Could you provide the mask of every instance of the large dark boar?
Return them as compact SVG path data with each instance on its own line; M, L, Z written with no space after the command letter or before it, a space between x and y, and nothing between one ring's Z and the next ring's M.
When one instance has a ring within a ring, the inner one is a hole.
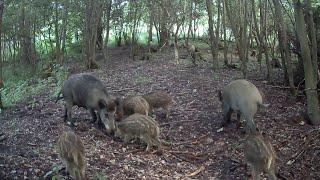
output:
M260 173L263 172L268 173L270 179L276 180L277 179L276 174L276 165L275 161L276 159L276 155L270 142L266 139L260 134L258 133L254 133L256 134L252 134L247 137L244 146L244 153L246 161L251 167L252 171L253 180L260 179Z
M111 133L115 129L114 120L116 109L119 102L113 98L109 96L106 89L101 81L97 78L90 74L82 73L80 74L76 74L69 77L64 83L61 91L65 102L65 121L69 120L73 126L73 122L74 123L71 117L72 108L75 104L79 107L83 107L89 110L95 123L97 116L99 121L103 123L108 133ZM108 121L105 116L106 112L108 116Z
M233 81L224 88L222 92L219 90L219 98L222 103L222 107L224 115L224 119L222 125L223 126L230 122L231 115L233 111L240 112L241 117L245 119L246 123L246 132L254 131L252 132L258 131L253 120L254 116L256 113L259 107L266 107L268 106L262 103L262 97L259 91L254 84L242 79Z

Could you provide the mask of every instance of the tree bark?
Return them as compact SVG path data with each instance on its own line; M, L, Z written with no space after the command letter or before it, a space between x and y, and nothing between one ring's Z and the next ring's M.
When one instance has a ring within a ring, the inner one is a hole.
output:
M317 82L319 80L318 69L318 65L317 58L318 60L317 53L317 40L315 27L313 19L313 12L312 12L310 0L304 0L305 4L305 18L308 28L308 35L310 40L311 46L311 52L312 64L314 75Z
M109 40L110 23L111 16L112 4L112 0L108 0L106 7L106 25L105 27L106 31L104 41L104 47L102 52L103 52L104 59L107 60L107 47Z
M60 42L59 29L59 14L58 7L61 5L57 2L59 1L55 1L55 12L54 10L55 14L54 28L55 34L55 45L56 43L55 50L55 58L57 62L61 62L61 55L60 48L61 50L60 44L61 40Z
M213 22L212 5L212 1L210 0L206 0L206 7L208 15L209 32L210 40L210 44L211 52L213 60L213 67L214 69L218 69L217 51L217 46L216 42L217 42L214 32L213 27Z
M236 40L237 48L239 52L239 56L240 60L242 63L241 70L242 68L243 78L247 80L247 59L245 58L247 49L247 19L251 19L251 17L247 17L247 2L245 1L246 2L239 1L237 7L237 8L240 7L239 12L234 12L232 13L237 13L239 14L235 17L231 15L231 11L229 5L229 1L225 0L226 10L230 24L233 34Z
M311 121L313 125L319 125L320 123L320 118L319 103L317 91L317 80L315 79L313 71L314 71L312 60L311 53L308 41L309 41L307 35L306 24L304 18L303 9L302 5L299 0L294 0L294 6L296 23L296 27L301 49L301 53L303 61L305 76L305 90L307 98L307 104L308 114Z
M64 5L63 14L62 24L61 37L61 63L65 62L64 61L65 56L66 52L66 35L67 31L68 17L68 8L66 4Z
M35 58L35 50L34 50L32 45L31 30L31 26L30 17L26 12L26 6L24 2L21 6L20 23L20 35L21 53L21 61L28 64L33 66L34 67L35 67L35 63L34 65L33 61Z
M224 57L224 65L227 66L228 64L228 57L227 59L228 47L227 37L226 28L226 20L227 16L226 12L225 1L223 1L223 20L222 18L223 31L224 47L223 53Z
M292 63L289 56L288 43L286 28L284 22L281 7L282 7L280 2L278 1L280 0L273 0L275 11L275 19L278 32L278 38L281 51L281 56L287 67L287 75L289 83L289 85L291 89L291 93L295 96L296 96L296 90L294 85L293 74L293 70ZM287 82L286 78L285 80L285 84Z
M87 0L86 2L85 17L85 23L84 42L85 58L87 69L98 68L98 66L95 60L95 51L97 36L97 28L99 19L101 16L102 11L102 7L101 3L95 0Z
M4 108L3 107L3 103L1 97L2 97L1 95L1 91L4 85L3 80L2 63L3 62L2 59L2 42L1 44L2 40L1 38L2 36L2 21L4 6L4 1L2 0L0 0L0 109Z
M153 20L154 18L153 16L154 12L153 11L153 4L149 1L148 0L149 16L149 22L148 37L148 43L147 41L148 48L148 52L151 53L151 49L150 51L151 48L152 36Z

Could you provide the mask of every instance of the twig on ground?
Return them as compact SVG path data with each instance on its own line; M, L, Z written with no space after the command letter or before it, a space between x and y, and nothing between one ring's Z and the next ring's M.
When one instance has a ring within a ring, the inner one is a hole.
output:
M183 120L181 121L173 121L168 123L164 123L160 125L161 127L164 126L168 125L173 124L184 122L192 122L201 121L199 120Z
M124 89L114 90L112 91L114 92L120 92L130 90L134 90L134 88L122 88Z
M201 172L205 170L205 166L201 166L200 168L193 172L186 175L184 176L189 177L196 176L197 175Z
M35 144L31 143L27 143L28 145L33 146L38 146Z

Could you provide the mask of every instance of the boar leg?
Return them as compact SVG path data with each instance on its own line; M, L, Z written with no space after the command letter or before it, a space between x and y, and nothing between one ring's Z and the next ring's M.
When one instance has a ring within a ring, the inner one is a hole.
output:
M68 118L68 114L67 116L68 111L66 107L65 105L65 107L64 120L64 122L67 122Z
M274 168L270 168L268 171L268 175L269 179L274 180L278 179L277 178L275 174L275 172Z
M165 109L166 115L166 121L169 117L170 113L170 109L167 107L163 108Z
M237 112L237 128L239 129L241 126L241 116L239 112Z
M98 121L102 122L104 126L105 127L108 134L112 133L111 132L111 130L105 116L105 110L101 109L99 110L98 111Z
M252 115L244 114L245 121L246 125L246 129L245 127L247 133L257 132L257 129L253 120L253 116Z
M108 123L111 130L111 131L115 131L116 127L115 126L115 111L111 111L113 112L108 112Z
M230 121L231 117L231 115L233 111L229 106L230 105L223 105L223 110L224 116L223 120L222 125L223 126L227 125Z
M252 170L252 174L253 180L260 180L260 171L257 171L254 167Z
M97 119L97 116L94 110L95 109L91 109L89 110L92 117L92 123L95 123Z
M161 149L161 142L159 138L160 137L156 137L153 141L153 145L156 146L157 146L158 149Z
M72 104L67 102L65 106L66 110L67 118L67 122L68 120L71 124L71 126L74 126L74 120L72 118L72 114L71 116L72 111L72 107L73 105Z
M147 134L146 134L142 136L143 140L147 143L147 146L146 151L148 152L152 146L153 144L151 137Z

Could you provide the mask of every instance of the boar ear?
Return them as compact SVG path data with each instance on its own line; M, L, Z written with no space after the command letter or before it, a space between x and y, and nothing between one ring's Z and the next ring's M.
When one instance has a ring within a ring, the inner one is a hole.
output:
M101 99L100 101L99 99L98 105L100 109L103 109L107 107L107 102L105 100Z
M222 101L222 91L221 90L217 90L219 100Z

